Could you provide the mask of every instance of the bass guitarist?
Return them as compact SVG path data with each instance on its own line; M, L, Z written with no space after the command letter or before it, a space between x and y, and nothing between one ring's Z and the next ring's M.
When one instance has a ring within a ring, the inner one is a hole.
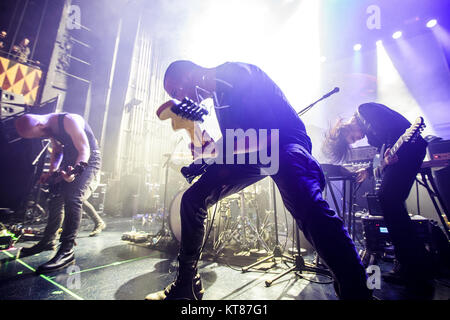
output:
M318 163L311 155L311 141L306 132L305 126L280 89L266 73L256 66L246 63L228 62L213 68L205 68L184 59L171 63L165 73L164 88L172 98L181 101L187 97L197 103L208 98L213 98L215 113L226 145L234 146L226 157L244 153L250 157L250 153L269 147L272 155L279 146L279 156L275 159L279 169L269 174L277 185L284 203L309 241L315 248L334 276L337 295L342 299L371 299L371 293L366 284L367 276L353 242L338 215L329 208L328 204L322 197L322 192L325 185L324 175ZM241 190L265 177L261 172L263 165L259 163L218 161L208 167L202 175L183 195L180 212L181 222L181 246L178 258L179 268L176 280L164 290L150 294L145 298L149 300L172 299L201 299L204 291L197 269L197 262L200 257L202 244L205 233L204 223L207 215L207 209L222 199ZM271 131L255 144L241 136L229 137L226 132L250 129Z
M369 144L380 151L384 146L388 148L384 154L385 167L383 171L383 177L378 192L378 196L390 237L395 248L396 262L392 271L383 275L384 280L403 284L407 286L412 298L417 294L422 295L426 294L431 295L433 291L433 280L431 260L423 242L414 228L406 207L406 201L426 154L427 142L419 135L414 143L405 143L394 156L389 156L389 149L412 124L400 114L384 105L372 102L360 105L354 115L347 121L340 119L327 133L323 148L324 153L335 163L343 162L347 157L350 145L366 137ZM373 168L358 170L357 182L361 182L372 175Z
M47 183L56 173L59 177L58 187L49 200L49 216L43 239L33 247L21 249L26 255L33 254L53 247L58 229L64 227L60 239L61 245L55 256L50 260L37 268L36 273L45 273L60 269L74 263L74 246L81 220L83 203L90 193L89 186L94 183L101 166L101 157L96 139L90 127L80 115L68 113L53 113L44 115L25 114L16 120L15 124L18 134L24 138L50 138L52 144L49 170L40 177L40 183ZM73 168L78 174L76 175L72 173Z

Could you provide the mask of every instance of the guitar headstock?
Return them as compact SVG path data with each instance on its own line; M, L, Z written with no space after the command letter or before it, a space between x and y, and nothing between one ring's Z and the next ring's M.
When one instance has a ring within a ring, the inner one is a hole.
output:
M419 117L415 120L414 124L412 124L410 128L406 130L405 135L404 133L405 142L414 142L424 129L426 126L423 117Z
M207 115L208 111L204 108L199 106L193 101L187 98L184 98L181 102L181 103L173 105L171 108L172 112L181 117L189 120L194 121L203 122L203 116Z

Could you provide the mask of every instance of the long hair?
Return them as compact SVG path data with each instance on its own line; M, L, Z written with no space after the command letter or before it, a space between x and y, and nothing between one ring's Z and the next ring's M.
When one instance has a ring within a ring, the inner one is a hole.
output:
M342 118L339 118L334 125L329 129L325 135L325 140L322 146L322 150L326 157L330 159L334 163L341 163L346 160L349 154L350 150L350 146L346 139L346 134L348 131L348 127Z

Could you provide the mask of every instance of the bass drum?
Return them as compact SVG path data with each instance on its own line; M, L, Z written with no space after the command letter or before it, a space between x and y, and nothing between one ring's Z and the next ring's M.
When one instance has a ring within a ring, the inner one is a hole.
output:
M179 191L174 197L170 205L169 212L169 228L172 234L173 238L177 240L179 242L181 242L181 223L180 212L182 196L187 189L182 189L184 190Z
M174 197L170 205L169 209L169 213L168 222L170 231L172 234L173 238L179 242L181 242L181 221L180 214L182 195L183 197L184 193L188 188L185 188L178 192ZM211 224L210 217L211 212L208 209L208 214L206 222L207 231Z

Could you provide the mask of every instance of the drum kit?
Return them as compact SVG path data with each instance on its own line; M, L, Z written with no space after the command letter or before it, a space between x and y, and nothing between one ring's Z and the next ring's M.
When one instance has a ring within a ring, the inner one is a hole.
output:
M205 242L204 250L216 256L225 253L226 249L231 248L236 251L264 250L268 252L275 244L274 227L274 211L270 204L269 193L264 185L265 179L221 200L209 209L206 224L207 238ZM160 228L157 233L148 237L148 242L152 247L162 243L171 247L181 242L181 225L180 210L182 198L189 186L185 180L181 185L176 179L169 180L169 168L178 172L188 157L178 154L165 154L166 161L164 165L165 171L165 185L151 185L148 194L152 201L152 210L158 213L149 216L145 224L154 231L156 226ZM149 232L143 231L146 235ZM179 190L173 192L170 190Z
M274 244L273 219L273 210L268 210L265 208L260 208L257 201L258 195L254 186L250 186L236 194L227 197L221 200L216 204L209 208L206 224L207 235L211 235L206 239L205 246L205 250L214 255L219 255L224 253L225 249L231 248L243 251L249 251L253 249L270 251ZM181 228L180 209L182 196L187 189L185 188L177 193L172 200L168 212L168 222L171 236L178 244L181 240Z

